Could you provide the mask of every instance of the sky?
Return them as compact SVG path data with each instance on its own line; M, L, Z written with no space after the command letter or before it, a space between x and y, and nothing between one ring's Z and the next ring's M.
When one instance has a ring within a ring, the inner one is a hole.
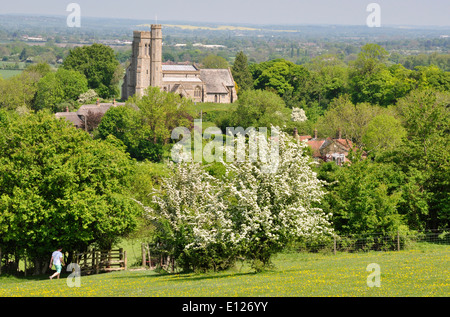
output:
M365 25L370 12L366 11L368 5L373 2L379 4L381 9L381 25L443 26L450 26L450 0L225 0L221 1L215 0L18 0L10 1L3 0L0 9L0 14L68 15L66 8L69 3L74 2L79 4L81 9L81 16L92 17L126 18L147 20L151 23L169 21L204 22L239 24L276 24L280 25L295 24Z

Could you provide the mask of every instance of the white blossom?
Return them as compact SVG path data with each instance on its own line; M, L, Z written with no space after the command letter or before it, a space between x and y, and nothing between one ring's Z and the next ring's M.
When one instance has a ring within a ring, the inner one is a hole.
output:
M235 160L231 162L220 162L225 165L226 175L222 181L207 173L201 163L187 162L181 159L179 164L169 163L172 171L172 175L164 180L160 190L154 193L153 199L154 205L145 209L158 223L166 223L166 238L175 241L183 241L182 250L203 250L215 244L224 244L238 252L245 253L267 245L282 248L285 242L300 237L317 237L332 232L329 217L318 207L325 193L323 185L311 168L311 160L303 154L306 144L295 140L283 132L279 132L275 142L262 142L264 135L252 130L249 135L249 140L256 138L261 142L248 142L250 146L237 148L236 157L246 157L246 160ZM248 147L267 145L266 153L277 153L276 158L272 156L249 159L249 154L256 151ZM244 135L239 135L234 139L235 144L246 141ZM276 145L277 151L271 152Z
M293 122L302 122L307 121L307 117L305 112L304 110L300 108L295 108L295 106L292 110L291 119Z

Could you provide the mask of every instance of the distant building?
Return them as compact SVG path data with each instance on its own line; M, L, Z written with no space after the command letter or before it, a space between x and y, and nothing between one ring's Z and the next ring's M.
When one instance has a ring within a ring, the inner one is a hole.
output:
M101 103L97 101L97 104L83 105L75 112L69 112L68 110L65 112L59 112L55 114L56 119L63 118L70 122L77 128L85 128L88 123L89 116L102 116L112 107L116 107L121 105L125 105L125 103L116 103L115 101L112 103Z
M315 137L308 136L302 136L298 135L297 129L294 129L294 138L299 140L304 141L310 146L313 151L313 158L318 162L334 162L340 166L344 163L349 163L348 155L353 148L354 150L354 146L351 140L343 139L340 132L336 138L331 138L319 139L317 136L317 129L315 132Z
M232 103L237 100L237 94L233 77L230 69L199 69L196 65L186 64L162 64L162 34L161 25L152 25L151 31L134 31L133 37L131 65L127 68L122 87L122 98L125 100L135 95L142 96L148 87L159 87L164 91L176 93L184 97L190 98L196 102Z

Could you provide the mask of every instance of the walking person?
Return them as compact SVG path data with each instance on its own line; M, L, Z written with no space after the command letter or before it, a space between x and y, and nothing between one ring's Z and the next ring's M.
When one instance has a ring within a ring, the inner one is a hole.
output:
M52 257L51 258L49 267L51 268L53 263L54 266L55 264L56 271L53 275L48 278L52 279L57 276L58 280L59 279L63 264L65 266L63 258L62 249L60 246L57 250L52 253Z

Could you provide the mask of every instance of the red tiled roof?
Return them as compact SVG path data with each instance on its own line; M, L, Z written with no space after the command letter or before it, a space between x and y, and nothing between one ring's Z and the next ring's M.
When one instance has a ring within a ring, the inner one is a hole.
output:
M313 151L313 155L314 157L318 157L321 156L320 149L325 142L325 140L311 140L306 143L311 147Z
M350 149L353 147L353 144L351 140L343 139L334 139L335 142L337 142L347 148Z
M312 139L312 137L308 135L306 136L298 136L298 139L302 141Z

